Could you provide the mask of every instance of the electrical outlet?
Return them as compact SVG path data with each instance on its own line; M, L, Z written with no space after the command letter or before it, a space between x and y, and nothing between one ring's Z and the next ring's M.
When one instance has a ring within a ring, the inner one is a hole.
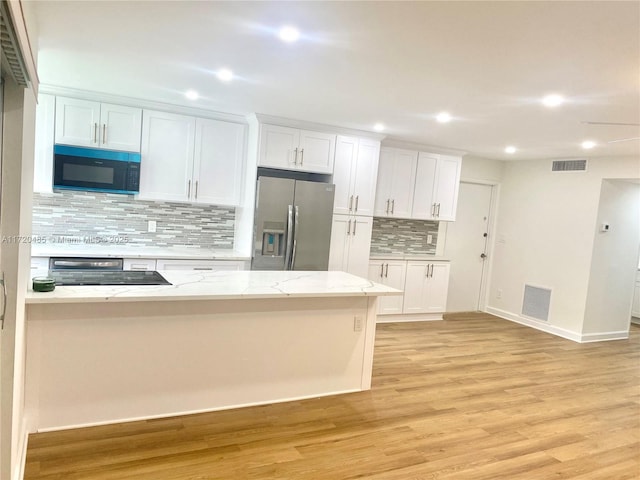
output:
M148 232L150 233L154 233L156 232L157 222L154 220L149 220L148 223Z
M428 234L427 237L427 244L432 244L433 238L431 234Z
M363 327L363 317L359 315L354 317L354 330L355 332L362 331Z
M502 289L498 289L497 292L496 297L497 299L501 299L502 297L502 293L503 293Z

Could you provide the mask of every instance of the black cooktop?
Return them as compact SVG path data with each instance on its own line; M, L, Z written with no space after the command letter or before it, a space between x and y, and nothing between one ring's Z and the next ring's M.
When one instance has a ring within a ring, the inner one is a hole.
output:
M90 270L51 270L48 275L55 279L56 286L89 285L172 285L165 278L156 271L132 271Z

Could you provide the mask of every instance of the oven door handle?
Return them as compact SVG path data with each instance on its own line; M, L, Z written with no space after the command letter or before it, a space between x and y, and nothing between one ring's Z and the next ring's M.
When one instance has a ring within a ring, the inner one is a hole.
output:
M70 268L75 269L122 269L122 262L119 260L52 260L50 267L51 270Z

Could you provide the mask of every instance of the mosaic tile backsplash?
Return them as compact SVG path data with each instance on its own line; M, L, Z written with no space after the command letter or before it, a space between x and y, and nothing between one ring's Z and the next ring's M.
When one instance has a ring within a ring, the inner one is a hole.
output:
M439 223L435 221L411 220L400 219L378 218L374 217L373 222L372 242L370 252L373 255L386 254L435 254L438 232L438 227ZM432 242L427 244L427 235L432 235Z
M133 246L187 247L215 249L233 249L235 209L216 206L134 200L132 196L115 194L73 191L62 191L51 193L35 193L33 200L33 235L45 237L113 237L126 238L126 245ZM148 220L155 220L157 225L155 233L148 233Z

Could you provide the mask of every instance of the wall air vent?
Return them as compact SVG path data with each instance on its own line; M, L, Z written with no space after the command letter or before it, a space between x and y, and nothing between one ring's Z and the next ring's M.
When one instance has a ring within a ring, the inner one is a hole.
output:
M2 64L2 68L8 70L18 85L23 87L27 87L27 83L29 79L21 53L18 44L17 38L5 1L0 1L0 48Z
M576 160L561 160L553 161L552 167L552 171L586 171L587 161L586 159L580 159Z
M530 285L525 285L522 313L523 315L540 320L547 321L548 317L550 304L551 290Z

